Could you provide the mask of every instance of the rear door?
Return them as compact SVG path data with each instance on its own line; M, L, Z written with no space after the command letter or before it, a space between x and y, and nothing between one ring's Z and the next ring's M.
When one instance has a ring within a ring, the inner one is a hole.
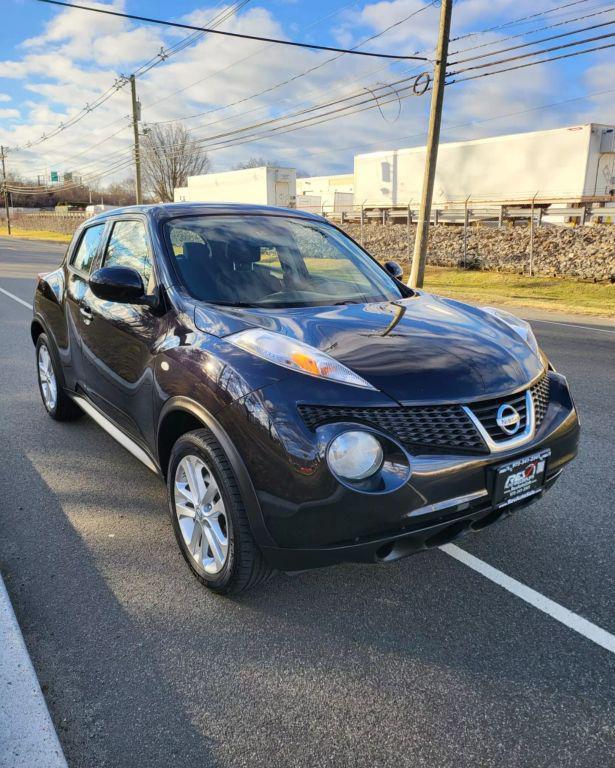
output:
M88 296L90 321L83 336L83 353L86 371L86 384L89 398L119 426L139 442L150 444L153 436L152 370L154 350L160 335L164 333L164 321L157 312L146 306L105 301L91 294ZM144 217L136 216L111 220L105 238L100 266L125 266L135 268L141 276L148 294L153 294L156 287L153 252Z
M91 292L88 283L88 277L99 253L106 225L104 222L84 228L77 238L77 242L68 259L66 270L66 282L65 309L69 340L70 360L64 361L66 377L71 379L72 388L85 388L85 371L82 353L82 336L87 330L88 316L87 308Z

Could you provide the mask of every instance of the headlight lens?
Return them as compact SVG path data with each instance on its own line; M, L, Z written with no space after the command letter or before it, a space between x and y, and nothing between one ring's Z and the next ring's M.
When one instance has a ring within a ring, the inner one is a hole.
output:
M532 329L528 322L506 311L491 307L486 306L480 308L484 311L498 318L504 322L521 337L535 354L540 355L539 346Z
M225 340L253 354L280 366L313 376L367 389L375 389L371 384L345 366L326 354L308 345L280 334L261 329L249 329L226 337Z
M374 436L369 433L357 430L344 432L336 437L330 444L327 454L327 458L330 469L336 474L343 478L351 480L362 480L372 475L381 467L383 459L383 451L380 443Z

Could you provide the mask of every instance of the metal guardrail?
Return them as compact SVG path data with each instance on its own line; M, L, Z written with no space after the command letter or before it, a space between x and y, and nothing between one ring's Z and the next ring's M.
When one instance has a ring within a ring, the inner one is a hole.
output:
M506 221L527 220L531 220L540 225L544 216L560 219L564 223L570 219L582 224L602 218L615 224L615 206L597 205L564 206L560 207L548 206L518 206L502 205L500 206L450 207L432 207L430 221L434 224L446 223L455 224L464 224L478 222L497 222L500 227ZM317 212L326 217L339 222L378 222L383 224L392 223L412 223L417 221L419 213L418 208L369 208L340 211L329 211L319 208Z

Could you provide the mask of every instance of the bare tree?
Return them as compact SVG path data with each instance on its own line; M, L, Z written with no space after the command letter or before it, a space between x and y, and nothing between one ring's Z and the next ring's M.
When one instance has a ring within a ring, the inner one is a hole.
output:
M165 125L154 125L147 130L142 146L142 170L146 185L154 196L162 202L169 202L174 200L174 188L186 185L188 176L207 173L210 169L210 162L206 153L194 143L185 127L177 122Z
M263 167L278 167L279 163L275 160L269 160L262 157L252 156L247 160L243 161L233 166L233 170L239 170Z
M266 166L267 167L288 167L281 163L276 159L269 160L263 157L256 156L252 156L247 160L243 161L233 166L233 170L239 170L248 169ZM303 169L297 167L296 174L297 178L308 177L310 174Z

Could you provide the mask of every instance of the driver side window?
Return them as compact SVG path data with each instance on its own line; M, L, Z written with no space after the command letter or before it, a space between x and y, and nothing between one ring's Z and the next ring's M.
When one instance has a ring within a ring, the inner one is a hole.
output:
M118 221L114 223L106 249L104 261L104 266L121 266L134 268L141 275L146 292L150 293L153 287L152 282L153 273L151 257L146 230L143 222L136 220L129 220L125 221Z

